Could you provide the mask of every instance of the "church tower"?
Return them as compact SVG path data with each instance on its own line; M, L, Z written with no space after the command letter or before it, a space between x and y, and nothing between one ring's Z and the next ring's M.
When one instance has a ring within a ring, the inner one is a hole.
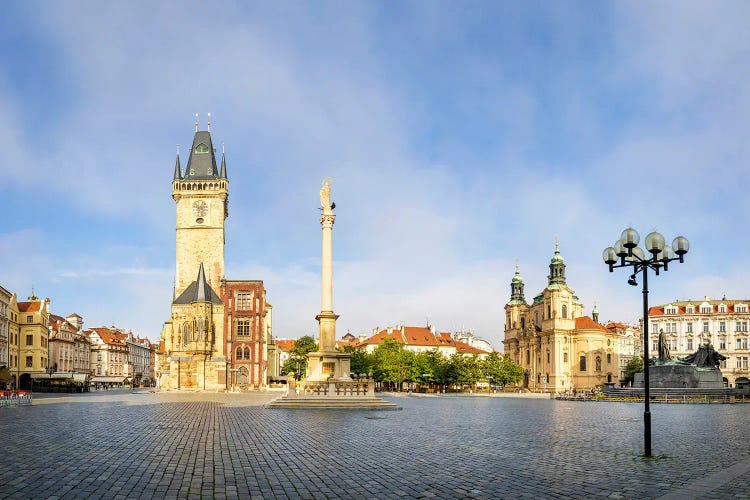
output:
M172 196L176 204L176 252L175 297L179 297L190 284L194 282L201 262L205 267L208 282L213 290L219 290L225 271L224 267L225 221L228 215L228 181L224 154L222 150L221 164L218 168L210 131L210 121L207 131L199 131L197 122L196 129L186 168L182 170L178 153L175 164Z

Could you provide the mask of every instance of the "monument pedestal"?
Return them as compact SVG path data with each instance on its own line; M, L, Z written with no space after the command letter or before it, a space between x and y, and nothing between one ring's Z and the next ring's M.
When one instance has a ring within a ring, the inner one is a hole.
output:
M704 368L693 365L669 364L653 365L649 366L649 378L650 388L681 389L723 389L724 385L721 372L718 368ZM633 388L644 388L644 372L635 374Z

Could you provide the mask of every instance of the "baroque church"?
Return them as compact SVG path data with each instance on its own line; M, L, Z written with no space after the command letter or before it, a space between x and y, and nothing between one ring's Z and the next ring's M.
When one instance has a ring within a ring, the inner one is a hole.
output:
M261 280L226 280L224 263L225 221L228 216L229 182L224 151L218 166L210 132L210 121L206 131L198 131L198 122L186 167L182 169L178 152L174 168L172 196L176 204L176 259L175 284L170 316L162 330L158 374L159 386L166 390L196 390L217 391L265 388L269 377L274 376L273 367L269 373L269 351L271 355L270 367L274 366L275 347L271 339L271 306L266 300L266 292Z
M584 391L618 382L619 370L617 335L598 323L598 314L595 307L591 317L583 315L583 306L573 290L567 285L564 260L556 242L554 254L549 265L548 285L528 304L524 295L524 283L517 266L511 282L511 298L505 306L506 315L503 345L506 353L524 369L524 378L521 384L522 388L534 391L557 393L575 390Z

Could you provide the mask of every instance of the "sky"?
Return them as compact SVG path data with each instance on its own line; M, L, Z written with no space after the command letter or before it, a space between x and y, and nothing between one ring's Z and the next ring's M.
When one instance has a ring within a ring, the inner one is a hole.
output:
M501 349L511 279L518 261L529 301L545 287L557 236L569 283L589 313L596 302L602 321L637 322L642 310L641 289L628 286L626 269L609 273L600 256L626 227L689 238L691 248L684 261L649 282L651 305L708 297L749 299L747 205L750 117L750 5L746 2L500 2L496 1L336 2L42 2L10 0L0 16L0 182L0 285L24 299L32 293L50 299L53 314L81 314L85 327L116 325L156 341L170 313L175 261L175 207L170 191L177 145L190 149L196 112L202 130L210 112L213 143L225 147L230 184L225 254L227 279L263 279L273 311L273 333L278 339L317 334L316 314L320 311L320 234L318 194L323 177L331 177L337 217L333 233L333 278L337 333L370 334L374 327L434 324L439 331L469 330Z

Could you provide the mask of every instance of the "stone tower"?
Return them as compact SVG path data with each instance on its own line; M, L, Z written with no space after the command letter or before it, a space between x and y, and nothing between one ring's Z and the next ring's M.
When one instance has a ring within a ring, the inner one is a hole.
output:
M182 293L195 279L200 263L204 265L208 282L213 290L219 290L221 281L224 277L224 251L225 237L224 224L228 214L228 181L224 153L222 152L221 164L218 168L210 131L198 131L198 125L196 121L196 129L186 168L182 170L178 153L176 158L173 182L173 198L176 203L176 254L175 297L179 297Z

